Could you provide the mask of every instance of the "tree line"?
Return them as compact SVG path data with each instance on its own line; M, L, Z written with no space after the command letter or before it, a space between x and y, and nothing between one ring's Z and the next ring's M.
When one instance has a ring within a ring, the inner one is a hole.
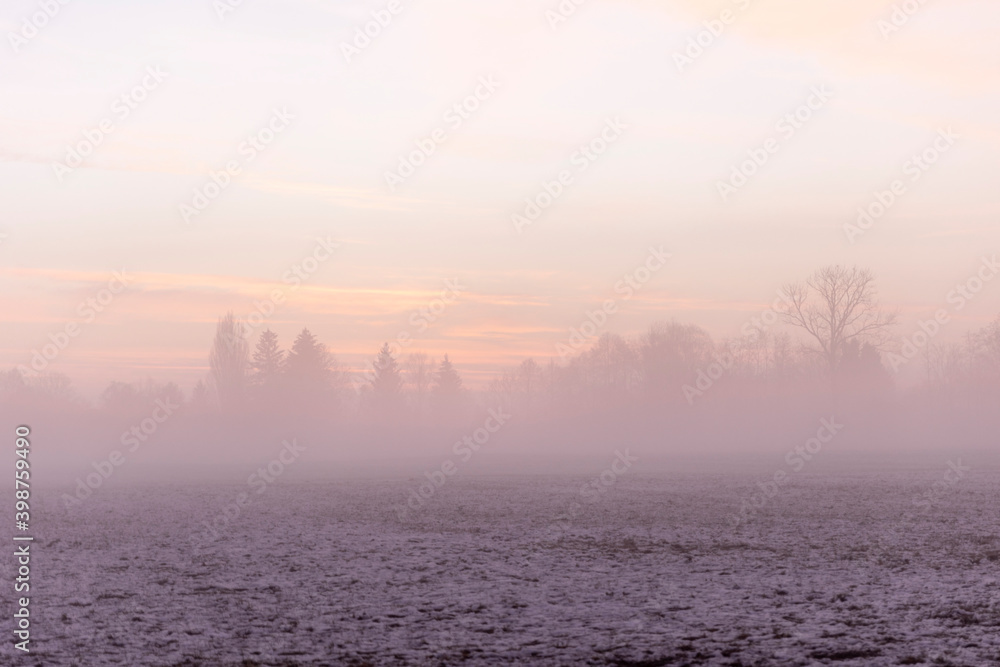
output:
M308 416L332 420L360 419L376 423L404 419L430 423L455 423L486 407L504 407L526 419L634 410L672 411L729 399L746 402L771 397L776 401L809 394L837 394L869 406L893 397L894 382L885 358L896 353L892 346L896 314L880 307L871 271L834 266L821 269L802 282L783 286L778 310L769 318L752 318L737 337L716 341L698 325L659 321L637 336L625 337L608 331L574 356L558 362L553 356L540 363L531 358L501 371L480 391L469 391L448 354L437 360L418 352L398 360L387 342L379 347L362 374L346 368L307 327L284 350L276 333L266 328L251 345L246 327L229 312L218 320L208 356L209 375L197 383L187 398L175 384L111 382L98 399L100 409L135 413L155 399L174 401L197 413ZM1000 318L983 329L969 332L961 342L941 344L929 339L919 352L925 375L922 391L940 396L973 392L980 396L994 396L1000 386ZM77 402L68 377L52 373L29 379L14 369L0 373L0 399L6 402L37 400L71 405Z

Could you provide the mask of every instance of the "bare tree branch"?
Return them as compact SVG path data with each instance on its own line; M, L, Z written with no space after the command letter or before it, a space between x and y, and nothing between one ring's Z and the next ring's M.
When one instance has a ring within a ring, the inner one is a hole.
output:
M874 275L870 270L836 265L821 268L803 283L796 283L784 287L791 304L784 316L785 322L802 329L814 340L818 348L813 350L822 356L831 372L836 371L843 353L844 346L854 341L880 348L889 341L889 329L896 323L896 314L881 309L878 303Z

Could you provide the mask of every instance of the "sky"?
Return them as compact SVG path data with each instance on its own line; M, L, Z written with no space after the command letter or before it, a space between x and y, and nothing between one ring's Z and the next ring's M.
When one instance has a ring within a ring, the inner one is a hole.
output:
M112 380L169 379L189 388L204 375L216 319L228 310L277 331L285 347L307 326L350 368L362 369L384 341L408 340L400 352L448 353L472 387L527 356L545 360L607 299L618 306L601 329L635 335L657 320L697 323L721 339L770 305L780 287L832 262L872 268L884 303L900 310L899 338L948 303L946 296L1000 249L1000 83L999 4L985 1L781 0L606 0L527 2L243 0L52 1L8 0L0 11L0 235L0 369L30 364L33 354L70 327L76 332L44 369L68 374L83 392L95 392ZM997 317L1000 280L985 285L941 335L952 339ZM864 229L856 228L859 208L879 211L879 197L891 204ZM626 276L647 278L627 297L615 287ZM653 251L671 255L656 271L642 272ZM383 22L365 42L357 32L380 17ZM399 177L401 160L420 164Z

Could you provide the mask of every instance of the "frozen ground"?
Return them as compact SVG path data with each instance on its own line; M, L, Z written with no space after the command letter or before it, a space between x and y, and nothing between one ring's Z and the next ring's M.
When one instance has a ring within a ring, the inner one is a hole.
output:
M551 523L568 510L584 480L557 478L452 478L424 507L401 520L393 510L421 480L308 484L280 480L255 499L217 540L192 546L193 523L216 515L247 486L101 490L78 508L64 509L52 494L38 516L32 574L33 653L16 660L21 665L456 665L531 664L554 665L1000 665L1000 474L977 471L947 490L927 515L912 503L942 477L942 472L796 478L746 524L734 528L730 520L761 477L707 476L623 477L596 502L575 510L562 539ZM11 579L11 558L3 558L4 576Z

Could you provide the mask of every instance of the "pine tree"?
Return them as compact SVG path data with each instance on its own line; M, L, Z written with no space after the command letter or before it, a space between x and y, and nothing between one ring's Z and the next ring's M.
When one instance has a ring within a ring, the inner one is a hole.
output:
M284 352L279 348L277 335L268 329L263 332L257 342L253 356L251 365L254 371L250 381L256 388L272 388L276 386L283 370L284 358Z
M373 376L371 380L374 408L379 412L396 412L401 407L402 399L402 378L399 366L390 349L387 342L382 347L373 363Z
M433 390L433 402L435 417L441 421L449 421L461 416L463 404L462 380L446 353L435 374L435 380Z
M285 377L293 403L302 409L327 408L332 400L333 380L333 360L326 347L305 327L295 340L284 364Z
M325 346L307 329L303 329L295 340L285 362L285 373L292 384L307 392L324 392L330 388L332 359Z
M435 380L434 391L437 396L444 398L452 398L460 395L462 388L462 381L459 375L450 361L446 353L435 375Z

